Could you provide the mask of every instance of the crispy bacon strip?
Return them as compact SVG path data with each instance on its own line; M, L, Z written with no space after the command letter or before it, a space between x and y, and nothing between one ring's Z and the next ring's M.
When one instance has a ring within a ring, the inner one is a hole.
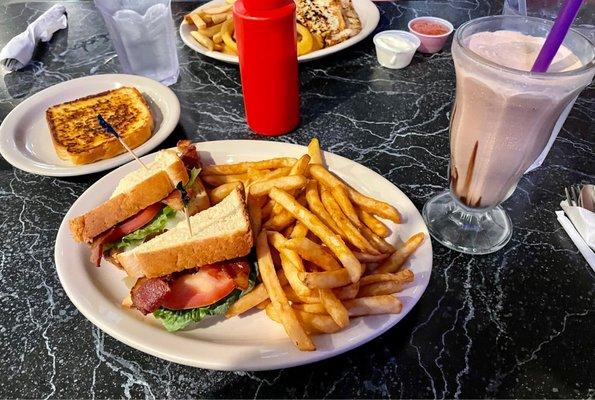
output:
M166 279L162 278L140 278L131 290L131 297L133 305L136 308L145 315L154 311L160 307L166 295L171 291L170 286Z
M194 146L190 140L180 140L177 144L178 154L180 158L183 162L187 169L197 168L201 168L201 161L195 146Z

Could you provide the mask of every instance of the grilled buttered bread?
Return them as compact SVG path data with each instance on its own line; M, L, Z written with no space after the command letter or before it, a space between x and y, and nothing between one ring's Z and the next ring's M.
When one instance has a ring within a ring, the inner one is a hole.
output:
M106 121L111 124L130 148L138 147L150 137L154 126L153 118L149 107L142 95L135 87L123 87L52 106L46 112L46 117L57 154L61 159L69 161L76 165L92 163L99 160L113 157L126 151L116 138L105 131L98 123L97 115L101 114Z

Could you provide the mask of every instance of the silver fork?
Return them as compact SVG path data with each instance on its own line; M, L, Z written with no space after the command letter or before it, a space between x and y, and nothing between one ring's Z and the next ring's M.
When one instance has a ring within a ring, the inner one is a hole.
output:
M583 206L581 197L580 195L581 189L580 185L571 185L564 188L567 201L570 206L577 206L581 207Z

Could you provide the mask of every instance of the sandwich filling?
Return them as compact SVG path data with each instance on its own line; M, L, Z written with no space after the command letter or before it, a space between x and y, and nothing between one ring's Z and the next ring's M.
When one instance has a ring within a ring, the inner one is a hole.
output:
M255 283L257 268L251 268L247 257L243 257L207 265L157 278L142 278L137 281L131 291L132 306L144 314L152 313L155 318L159 319L168 331L174 331L182 329L192 323L198 322L209 315L217 315L225 313L230 305L234 303L240 297L251 290Z
M92 244L91 257L91 262L99 268L103 256L107 256L111 262L117 264L114 256L118 253L129 250L162 233L175 225L184 218L184 207L180 191L176 189L166 198L149 206L95 238ZM195 198L200 190L197 180L201 167L199 155L194 145L189 141L179 141L178 146L178 154L188 171L189 180L184 187L191 198ZM201 206L192 204L190 214L200 211Z

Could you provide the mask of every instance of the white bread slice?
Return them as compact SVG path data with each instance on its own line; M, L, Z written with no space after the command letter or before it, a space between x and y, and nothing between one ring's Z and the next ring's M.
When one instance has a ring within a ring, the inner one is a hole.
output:
M191 268L247 255L254 244L243 192L237 188L218 204L191 217L190 219L193 235L189 235L187 221L182 221L174 228L156 237L129 251L116 255L117 260L130 277L138 278L143 277L158 277Z
M83 215L70 220L70 227L72 235L77 242L91 242L94 238L108 229L134 215L148 206L161 200L170 194L180 180L185 184L189 178L185 165L173 150L163 150L156 155L155 160L147 165L148 171L142 168L128 174L120 181L110 199Z

